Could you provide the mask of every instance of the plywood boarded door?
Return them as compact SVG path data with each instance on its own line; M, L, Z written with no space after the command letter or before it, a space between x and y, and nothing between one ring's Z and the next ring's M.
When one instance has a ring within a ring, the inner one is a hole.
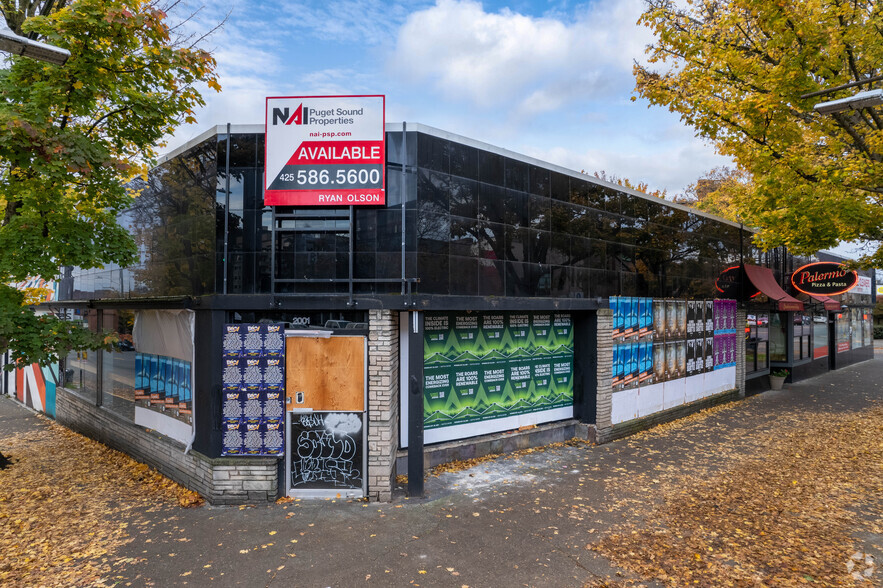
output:
M287 337L286 344L286 410L310 409L314 411L337 411L360 412L365 410L365 338L356 336L327 337Z

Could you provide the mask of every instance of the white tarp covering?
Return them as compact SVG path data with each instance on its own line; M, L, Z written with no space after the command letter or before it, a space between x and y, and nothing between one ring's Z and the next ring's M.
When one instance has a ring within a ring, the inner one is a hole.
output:
M191 362L193 358L195 312L188 310L136 310L133 331L134 347L138 352L164 356Z

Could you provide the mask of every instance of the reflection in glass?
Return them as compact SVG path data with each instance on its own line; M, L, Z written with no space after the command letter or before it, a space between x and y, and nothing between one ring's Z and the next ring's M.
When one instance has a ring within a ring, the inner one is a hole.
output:
M828 356L829 343L828 334L827 313L818 311L812 315L813 358L820 358Z
M787 326L786 322L783 318L784 313L776 312L770 313L769 326L769 339L770 359L774 362L787 362Z
M134 323L134 312L129 310L104 309L102 313L103 329L116 334L118 342L114 344L112 351L102 351L102 405L122 417L134 421L135 352L132 336L132 330Z
M402 246L401 201L406 200L406 276L421 278L421 292L560 297L625 295L706 298L715 296L714 281L721 269L738 260L739 229L654 200L635 196L580 175L564 173L446 139L409 132L405 157L402 133L389 132L386 207L354 207L354 276L400 279ZM278 279L347 279L349 262L349 209L276 207L277 227L272 227L273 211L262 204L263 136L251 134L231 135L230 169L226 170L226 135L198 146L153 170L133 208L122 215L120 222L132 230L139 248L140 262L134 267L71 272L63 288L76 298L210 294L226 288L229 293L269 293L274 270ZM476 260L458 277L459 263L447 262L447 274L422 262L440 262L441 257ZM315 284L305 288L285 283L285 292L340 292L341 285ZM396 291L397 287L359 284L365 292ZM275 245L276 268L270 267ZM864 331L858 320L854 331Z
M63 386L94 404L98 401L98 352L90 351L71 351L66 358ZM94 332L98 332L98 311L73 309L67 311L70 320Z

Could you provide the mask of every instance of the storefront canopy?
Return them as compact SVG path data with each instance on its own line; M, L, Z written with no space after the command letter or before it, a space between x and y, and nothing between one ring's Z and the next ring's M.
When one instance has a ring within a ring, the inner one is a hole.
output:
M748 280L759 290L769 298L777 302L777 309L781 311L800 311L804 310L804 304L800 301L787 294L781 287L776 280L771 269L754 265L745 264L744 267Z
M841 309L841 305L840 302L829 297L821 295L812 295L811 293L810 298L817 303L823 303L825 310L832 311L837 311Z

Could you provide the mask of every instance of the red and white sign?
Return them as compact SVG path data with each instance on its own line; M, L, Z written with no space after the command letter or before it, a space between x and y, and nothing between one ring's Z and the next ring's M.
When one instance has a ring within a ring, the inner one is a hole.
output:
M866 295L870 295L872 292L872 282L871 277L865 276L858 276L858 281L856 285L852 288L851 293L855 294Z
M264 201L265 205L316 206L383 205L385 201L384 177L385 169L385 97L381 95L368 96L278 97L266 98L266 126L264 186Z

